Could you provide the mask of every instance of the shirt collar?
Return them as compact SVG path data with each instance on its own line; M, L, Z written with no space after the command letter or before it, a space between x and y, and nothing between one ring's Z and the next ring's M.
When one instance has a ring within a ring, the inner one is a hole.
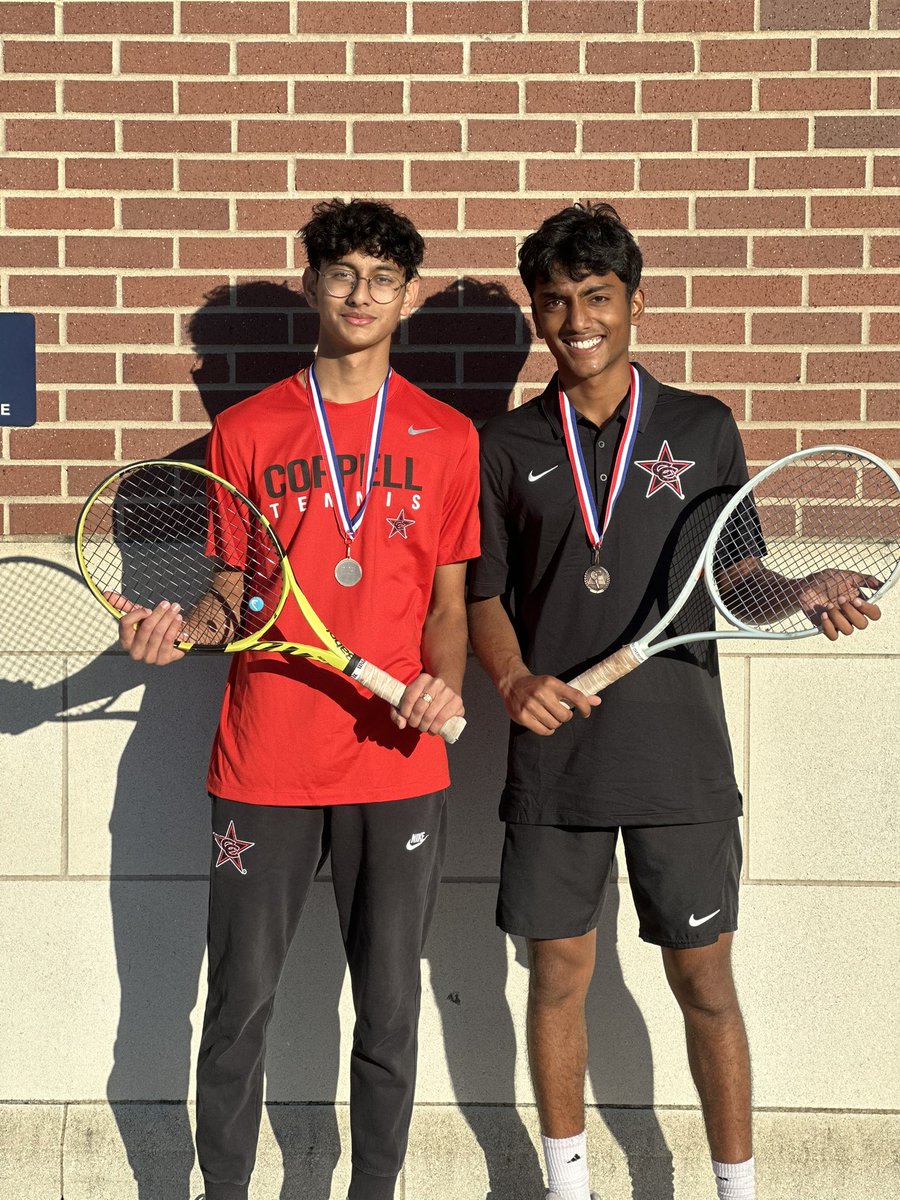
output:
M556 439L563 439L564 435L560 417L558 397L558 373L555 373L543 393L537 398L537 402ZM651 417L659 394L660 384L650 373L637 362L632 362L639 374L641 382L641 414L639 424L639 432L644 433ZM624 419L624 410L620 409L615 419L622 423Z

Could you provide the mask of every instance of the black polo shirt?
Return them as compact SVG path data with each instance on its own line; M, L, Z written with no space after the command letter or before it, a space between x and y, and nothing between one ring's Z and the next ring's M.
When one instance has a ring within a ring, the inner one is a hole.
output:
M661 385L637 364L642 383L642 413L632 458L599 558L611 575L608 590L598 596L585 588L582 574L592 560L561 426L556 376L541 396L488 422L482 432L482 555L470 568L469 589L473 598L503 597L529 670L568 679L651 628L666 612L696 562L706 536L725 501L748 478L740 437L730 410L718 400ZM602 705L585 721L579 715L546 738L512 722L507 779L500 806L501 817L510 822L591 825L654 825L724 820L742 811L724 713L715 643L697 642L657 655L604 691ZM616 414L601 428L579 415L577 424L586 467L601 518L627 409L626 396ZM701 587L674 623L671 635L714 627L714 608Z

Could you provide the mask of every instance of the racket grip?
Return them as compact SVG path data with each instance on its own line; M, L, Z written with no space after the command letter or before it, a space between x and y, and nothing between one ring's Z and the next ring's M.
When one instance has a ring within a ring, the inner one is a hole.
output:
M632 645L626 645L601 662L569 681L569 686L588 695L596 694L641 664L645 660L636 654Z
M352 672L352 677L375 695L395 707L399 706L407 686L389 674L365 660L360 659L359 664ZM452 744L456 742L467 724L462 716L455 716L448 719L438 732L445 742Z

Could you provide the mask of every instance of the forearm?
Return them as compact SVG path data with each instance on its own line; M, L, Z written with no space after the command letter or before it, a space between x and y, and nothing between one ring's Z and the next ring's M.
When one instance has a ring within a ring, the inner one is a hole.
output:
M473 648L483 667L499 691L504 692L513 680L529 673L522 658L520 646L512 623L499 597L471 600L468 606L469 634Z
M421 645L423 668L427 673L440 678L457 694L461 693L467 655L468 637L465 609L463 604L430 610L424 622Z

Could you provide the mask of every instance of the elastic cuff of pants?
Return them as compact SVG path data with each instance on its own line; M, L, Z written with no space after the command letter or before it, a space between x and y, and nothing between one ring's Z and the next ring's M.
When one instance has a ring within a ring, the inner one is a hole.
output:
M211 1183L204 1181L204 1194L205 1200L248 1200L249 1192L249 1184L245 1185L218 1183Z
M393 1176L384 1177L367 1174L353 1166L347 1200L393 1200L395 1192L397 1177Z

